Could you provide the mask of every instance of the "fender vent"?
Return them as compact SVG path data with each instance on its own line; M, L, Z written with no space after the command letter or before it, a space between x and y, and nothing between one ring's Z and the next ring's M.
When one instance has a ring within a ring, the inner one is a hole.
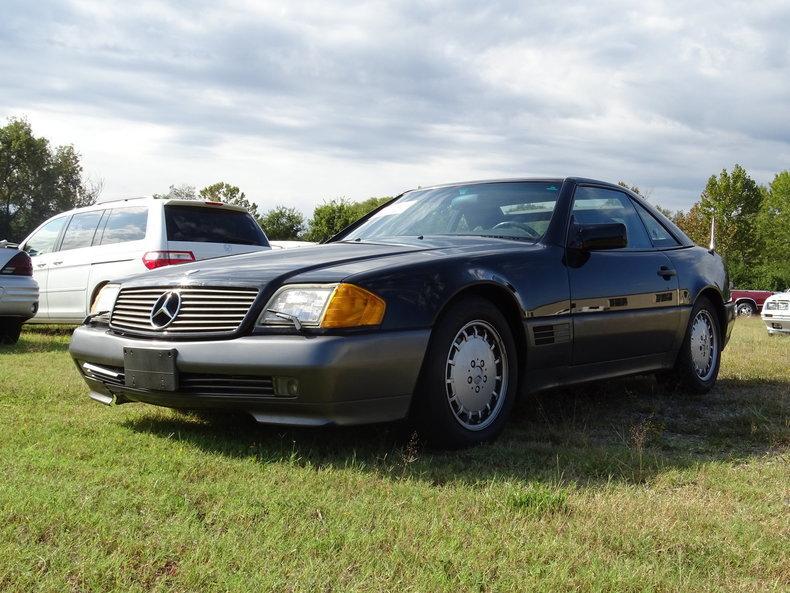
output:
M567 322L562 324L535 326L533 328L533 341L536 346L548 345L558 343L564 343L570 341L570 326Z
M673 293L671 292L666 292L662 293L657 293L656 296L656 303L671 302L673 299Z
M617 297L619 298L615 298L609 299L609 303L610 307L623 307L628 305L628 299L625 297Z

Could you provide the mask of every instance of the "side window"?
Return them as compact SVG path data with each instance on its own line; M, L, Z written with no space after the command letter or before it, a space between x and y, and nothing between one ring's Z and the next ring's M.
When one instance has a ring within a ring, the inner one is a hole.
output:
M68 217L62 217L50 221L38 230L25 244L24 249L30 256L35 256L42 255L53 252L55 247L56 242Z
M652 242L655 247L670 247L679 246L678 242L656 218L646 209L637 202L633 202L647 230L649 236Z
M115 209L111 210L107 219L100 242L102 245L119 243L140 240L145 238L146 232L148 213L148 207L139 207L137 208L131 208Z
M62 251L91 246L99 222L102 217L103 211L91 211L79 213L73 215L65 232L60 251Z
M577 188L574 195L573 216L576 223L581 224L594 224L623 223L626 227L628 240L626 249L649 249L653 248L644 226L629 197L622 192L601 188L581 186Z

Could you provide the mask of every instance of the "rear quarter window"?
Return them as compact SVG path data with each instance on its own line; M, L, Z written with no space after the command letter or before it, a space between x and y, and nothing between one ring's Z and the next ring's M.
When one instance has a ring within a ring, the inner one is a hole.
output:
M71 219L66 229L61 245L60 250L63 251L91 246L93 242L99 223L103 215L103 211L89 211L74 214Z
M643 206L637 202L633 201L639 215L643 221L649 236L654 246L662 248L675 247L679 246L678 242L664 226L647 210Z
M219 243L264 246L269 246L266 238L260 227L248 213L239 211L197 206L168 205L164 207L168 241Z
M148 211L148 207L139 207L137 208L130 208L114 209L110 211L105 225L101 239L101 245L120 243L145 239L146 234Z

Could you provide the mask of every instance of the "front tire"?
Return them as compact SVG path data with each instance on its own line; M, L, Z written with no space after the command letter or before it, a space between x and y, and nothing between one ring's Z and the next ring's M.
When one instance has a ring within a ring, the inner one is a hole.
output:
M695 304L692 310L685 338L678 355L676 363L672 373L673 378L684 387L696 393L703 394L708 392L715 384L718 375L721 357L722 345L722 334L719 324L717 313L712 303L706 297L701 297Z
M467 297L452 305L442 316L434 328L418 386L414 395L413 420L418 433L432 445L444 448L462 448L495 439L502 430L514 403L517 391L518 363L515 342L505 317L490 301L479 297Z

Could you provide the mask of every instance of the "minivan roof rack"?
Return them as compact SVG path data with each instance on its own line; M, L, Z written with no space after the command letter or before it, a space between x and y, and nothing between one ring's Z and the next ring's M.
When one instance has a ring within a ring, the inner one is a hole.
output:
M110 197L104 198L100 197L96 200L96 204L111 202L115 202L146 199L149 199L153 196L129 196L127 197Z

